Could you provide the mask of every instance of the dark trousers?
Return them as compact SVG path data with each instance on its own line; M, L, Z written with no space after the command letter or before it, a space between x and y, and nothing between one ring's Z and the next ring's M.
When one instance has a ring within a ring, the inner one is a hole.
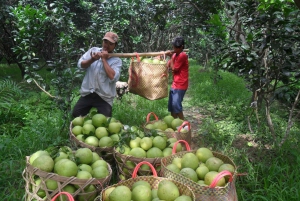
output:
M73 117L84 116L86 116L89 112L92 107L97 108L98 112L108 117L111 117L112 115L112 106L105 101L98 95L96 93L92 93L83 97L81 96L78 101L74 107L72 114Z

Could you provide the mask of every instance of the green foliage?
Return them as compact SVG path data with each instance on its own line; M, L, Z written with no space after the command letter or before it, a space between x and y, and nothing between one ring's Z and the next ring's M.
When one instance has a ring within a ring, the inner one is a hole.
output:
M21 97L22 93L22 88L19 84L12 80L8 79L3 79L5 80L0 80L0 109L7 109L9 108L11 103L17 99Z

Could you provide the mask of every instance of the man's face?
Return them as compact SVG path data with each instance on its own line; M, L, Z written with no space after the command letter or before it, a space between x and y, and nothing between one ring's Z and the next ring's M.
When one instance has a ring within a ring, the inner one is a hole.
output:
M113 52L114 49L116 45L116 43L112 43L109 41L105 39L104 39L102 44L103 50L109 52L109 53Z

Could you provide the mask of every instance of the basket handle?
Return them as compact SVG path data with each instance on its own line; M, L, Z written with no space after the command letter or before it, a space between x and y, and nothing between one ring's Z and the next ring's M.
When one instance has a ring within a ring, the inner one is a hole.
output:
M154 177L157 177L158 176L156 170L151 163L150 163L146 161L141 161L143 162L138 163L134 169L132 176L132 178L133 178L137 177L137 173L140 167L144 164L148 165L151 169Z
M55 201L57 197L63 194L66 195L69 201L75 201L71 194L67 192L60 192L54 196L51 200L51 201Z
M180 132L182 128L186 125L188 125L188 129L190 130L191 128L190 123L188 121L184 121L178 129L178 132Z
M232 173L230 171L226 170L222 171L216 176L212 182L209 187L211 188L215 188L218 181L225 176L229 175L230 176L229 181L230 182L232 182L233 178Z
M176 150L178 143L181 143L185 145L187 151L190 151L191 150L189 145L187 141L183 140L179 140L175 142L172 150L172 154L175 154L176 152Z
M153 112L152 112L148 113L148 114L146 118L146 122L149 122L151 114L155 117L156 120L158 120L158 119L157 115Z

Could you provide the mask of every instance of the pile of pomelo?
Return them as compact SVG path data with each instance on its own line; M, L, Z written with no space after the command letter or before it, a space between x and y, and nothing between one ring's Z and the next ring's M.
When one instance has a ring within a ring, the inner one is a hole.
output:
M75 151L68 147L64 145L64 148L60 148L58 152L53 156L46 150L39 150L34 153L29 157L28 162L31 166L35 167L42 171L50 173L54 173L59 176L68 177L75 177L78 179L88 180L94 178L99 182L108 178L109 183L111 173L111 169L109 164L105 161L96 153L87 148L80 148ZM34 182L31 186L32 193L36 191L35 187L40 189L37 190L37 195L43 199L46 195L46 191L54 191L61 185L59 180L43 178L36 176ZM71 182L60 190L73 193L81 186ZM89 200L93 200L96 196L96 187L91 184L84 188L84 193L89 192L95 191L93 198L89 198ZM85 200L84 197L77 196L79 200ZM45 185L42 189L40 185Z
M101 148L106 147L113 147L115 143L119 141L119 134L123 128L123 124L119 121L113 117L107 117L99 113L95 113L91 118L87 117L77 117L72 120L72 126L71 130L78 140L88 145Z
M145 124L145 128L151 130L161 131L170 132L178 131L178 128L182 125L184 121L183 120L178 118L174 118L173 116L169 115L166 116L162 119L154 121L150 121ZM185 133L188 131L185 129L181 129L180 132Z
M145 57L140 57L140 61L144 63L155 64L161 64L165 65L166 63L166 61L161 60L157 58ZM137 59L133 60L136 62L137 62Z
M221 158L215 157L213 153L210 149L204 147L200 147L194 152L188 152L181 156L183 157L173 157L172 162L166 165L166 168L171 171L179 174L201 185L207 185L209 186L216 177L221 171L228 170L233 175L235 171L235 166L229 163L225 163ZM223 177L218 181L216 186L225 186L228 181L228 177Z
M159 181L157 188L152 188L150 183L144 180L140 180L134 182L132 186L128 187L128 185L122 185L122 183L117 186L113 186L106 189L102 192L102 200L105 201L121 201L119 200L126 201L158 201L162 200L169 201L192 201L194 198L189 195L180 194L180 189L175 183L170 180L163 180Z

